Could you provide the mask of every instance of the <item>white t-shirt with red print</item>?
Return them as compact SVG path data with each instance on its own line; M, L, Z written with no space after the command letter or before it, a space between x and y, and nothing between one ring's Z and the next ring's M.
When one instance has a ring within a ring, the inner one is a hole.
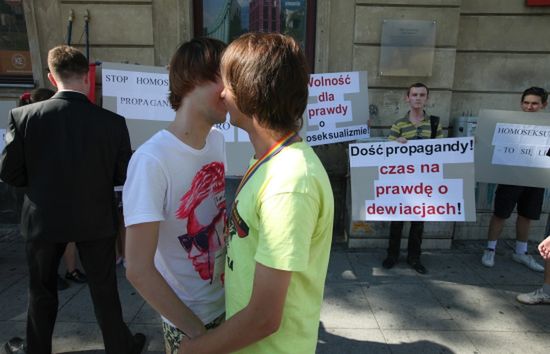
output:
M222 283L225 259L225 244L223 233L226 216L225 187L225 147L222 133L213 128L207 137L205 147L200 150L195 149L185 144L170 132L163 130L157 133L141 146L133 155L129 164L126 182L123 191L123 204L125 226L149 222L160 222L158 243L155 255L155 266L180 299L206 324L218 317L224 312L224 292Z

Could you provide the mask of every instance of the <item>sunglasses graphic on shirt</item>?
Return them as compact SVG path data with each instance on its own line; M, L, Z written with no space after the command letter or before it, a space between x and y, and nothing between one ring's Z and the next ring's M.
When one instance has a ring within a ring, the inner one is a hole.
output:
M207 252L209 249L209 238L208 233L216 226L213 224L203 228L195 235L191 236L187 234L178 236L180 243L188 253L191 251L193 244L200 252Z

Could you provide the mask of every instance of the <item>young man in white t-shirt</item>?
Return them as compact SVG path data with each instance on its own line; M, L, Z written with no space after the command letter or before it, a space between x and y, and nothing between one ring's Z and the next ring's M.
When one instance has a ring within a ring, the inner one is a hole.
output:
M226 109L220 95L224 87L219 74L219 65L225 44L218 40L203 38L192 40L181 45L171 59L169 78L170 92L169 101L176 113L174 120L166 130L159 131L135 152L129 164L128 175L123 192L124 218L127 229L126 236L127 277L143 297L163 317L163 329L167 353L176 353L183 336L194 337L219 324L224 319L224 308L223 274L225 258L225 245L223 230L226 218L225 191L225 155L223 135L212 126L225 121Z

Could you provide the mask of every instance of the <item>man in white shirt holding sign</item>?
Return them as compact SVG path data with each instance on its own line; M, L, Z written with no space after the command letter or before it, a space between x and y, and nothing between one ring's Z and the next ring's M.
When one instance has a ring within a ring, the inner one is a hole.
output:
M508 185L498 185L495 196L494 210L494 214L491 219L489 227L487 247L482 257L482 264L487 267L493 267L495 263L494 258L498 238L502 232L505 221L509 218L517 204L516 239L516 246L515 251L512 257L514 261L525 265L533 271L541 272L545 269L538 263L534 259L531 255L527 254L527 244L531 220L539 220L544 196L544 188ZM544 109L547 104L548 94L544 89L537 87L532 87L525 90L522 95L521 102L521 107L524 112L537 112Z
M166 130L159 131L135 152L129 164L128 175L123 192L124 216L127 229L126 238L127 277L147 302L162 315L166 353L175 354L183 337L195 337L223 321L225 314L223 283L223 274L225 263L225 245L223 230L226 218L225 191L225 147L222 133L212 126L224 122L227 111L220 96L223 89L218 67L226 44L218 40L201 38L182 44L173 56L170 64L169 81L170 92L169 101L176 113L174 120Z

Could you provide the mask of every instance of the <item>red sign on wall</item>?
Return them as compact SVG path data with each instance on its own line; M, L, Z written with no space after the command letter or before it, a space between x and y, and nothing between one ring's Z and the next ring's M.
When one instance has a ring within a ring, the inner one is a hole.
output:
M550 0L526 0L526 5L529 6L550 6Z

